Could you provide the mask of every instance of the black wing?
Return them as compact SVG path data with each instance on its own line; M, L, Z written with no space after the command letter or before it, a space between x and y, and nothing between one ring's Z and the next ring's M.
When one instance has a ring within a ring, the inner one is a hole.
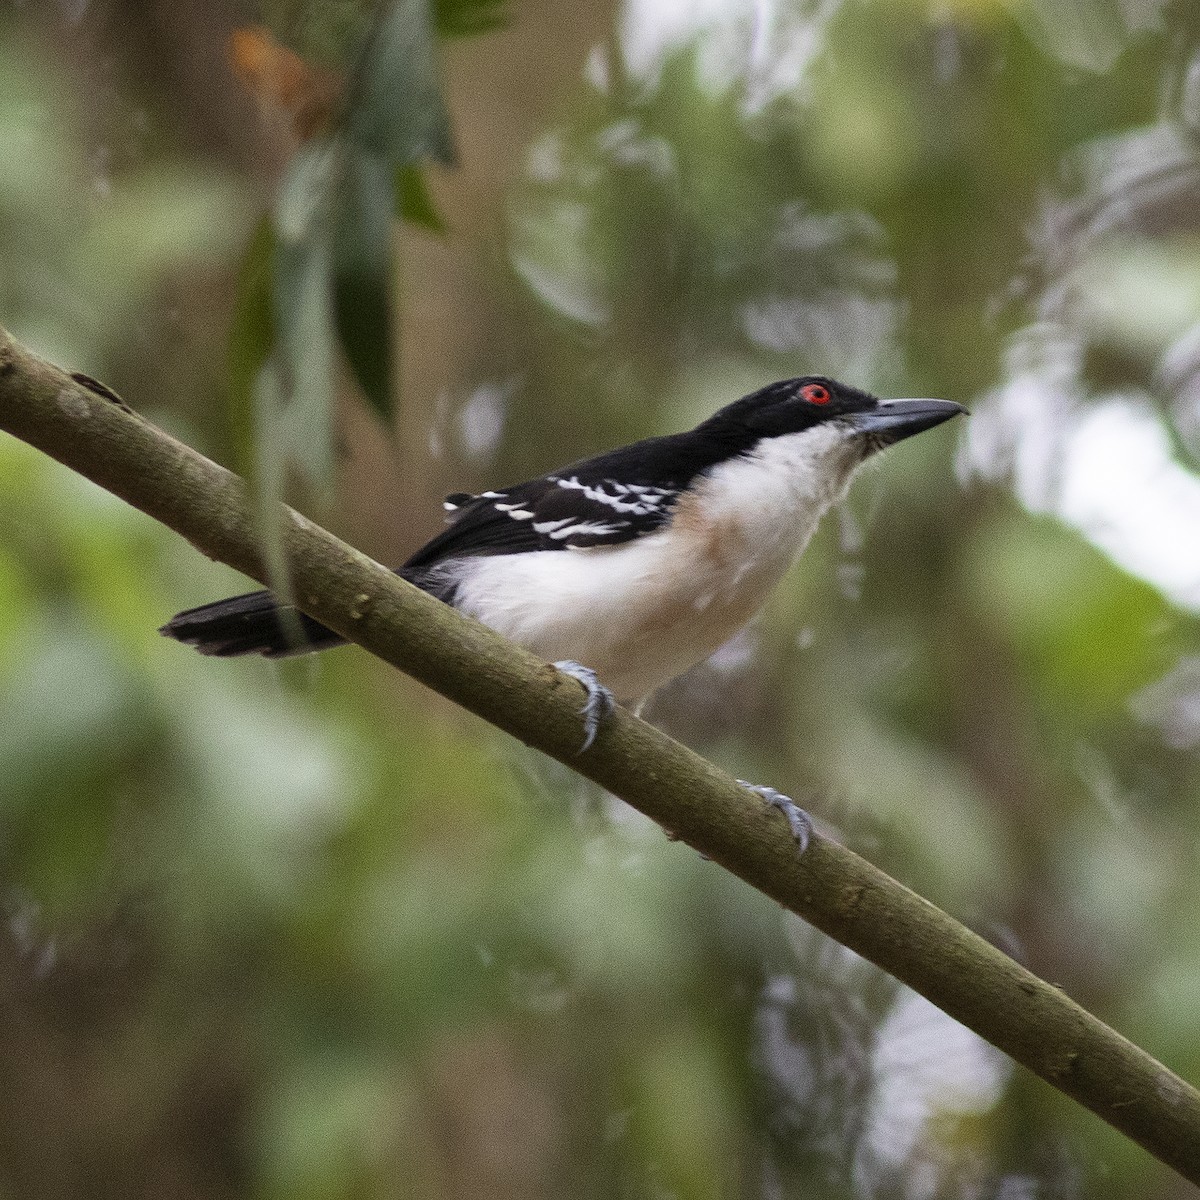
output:
M619 544L653 531L667 521L679 493L677 487L623 482L610 479L587 480L576 473L563 472L500 491L489 491L478 495L458 494L448 496L444 506L453 513L450 526L414 554L404 566L422 567L450 557L508 554L539 550L565 550Z
M458 493L447 497L446 507L452 514L450 526L414 554L405 567L425 567L451 557L508 554L539 550L564 550L621 544L651 532L666 524L681 494L710 467L745 447L702 429L685 433L647 439L577 463L526 483L477 495Z

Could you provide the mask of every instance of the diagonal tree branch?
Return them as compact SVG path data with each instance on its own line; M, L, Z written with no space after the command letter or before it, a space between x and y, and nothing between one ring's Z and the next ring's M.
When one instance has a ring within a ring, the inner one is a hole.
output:
M1200 1184L1200 1093L1142 1050L943 912L838 843L817 836L801 858L784 821L708 761L621 709L605 724L591 750L579 756L581 689L577 683L405 582L289 508L282 512L283 537L299 608L464 707L600 784L791 911L885 970L1195 1182ZM39 449L180 533L202 552L264 582L266 574L251 504L243 481L130 412L92 381L80 382L30 353L0 327L0 428Z

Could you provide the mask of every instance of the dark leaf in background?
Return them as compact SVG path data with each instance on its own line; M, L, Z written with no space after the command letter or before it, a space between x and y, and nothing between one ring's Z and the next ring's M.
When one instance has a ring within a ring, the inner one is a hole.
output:
M449 163L453 156L448 117L440 94L433 28L426 0L400 0L382 6L369 36L360 34L361 6L343 4L331 26L303 4L276 5L269 16L275 27L297 39L299 31L320 27L331 38L339 30L343 48L357 39L362 47L354 73L344 125L335 137L309 140L290 163L275 206L274 303L278 340L277 404L259 404L259 432L277 451L293 459L310 482L327 482L331 463L334 337L341 343L354 376L375 411L389 420L392 406L392 222L394 214L436 232L445 229L415 162L430 155ZM257 50L265 46L295 76L304 76L305 63L286 48L247 34L241 40ZM496 4L463 6L456 19L458 27L481 23ZM241 378L239 411L246 414L255 370ZM278 105L277 86L269 97ZM261 82L261 69L251 79Z
M370 28L377 5L376 0L262 0L259 7L262 19L276 35L305 57L329 64L343 65L349 48L361 42Z
M275 593L286 598L291 596L290 571L283 545L279 505L284 498L288 461L288 395L277 358L270 358L255 376L252 400L255 428L253 470L259 533L269 584Z
M505 0L435 0L435 16L437 31L441 36L449 38L479 35L502 28L508 24Z
M277 442L276 449L296 464L309 483L327 482L331 467L335 348L332 317L330 279L332 264L333 215L331 209L342 165L343 149L334 141L322 140L302 148L290 163L277 200L274 292L279 356L286 402L261 434Z
M254 457L254 387L259 373L271 353L276 334L272 286L272 273L275 250L275 236L271 218L263 216L256 227L243 258L239 275L228 352L229 390L228 418L237 471L242 474L251 474Z
M253 480L259 509L263 551L274 590L284 594L289 590L278 515L289 467L295 467L308 485L319 490L329 483L332 464L333 369L335 352L330 303L330 182L337 168L337 145L327 140L306 145L292 160L281 186L273 220L264 217L256 230L243 263L230 345L230 405L236 457Z
M392 225L394 194L393 172L382 158L351 145L345 147L333 243L333 275L334 315L338 335L356 379L373 408L387 421L392 407L391 298L393 268Z
M346 133L352 141L394 163L408 163L428 155L452 166L454 153L448 118L440 87L433 28L426 0L395 0L384 8L360 59L354 83Z
M447 233L447 225L437 210L430 192L425 175L420 168L412 164L403 164L396 169L394 182L395 194L395 210L402 220L439 234Z

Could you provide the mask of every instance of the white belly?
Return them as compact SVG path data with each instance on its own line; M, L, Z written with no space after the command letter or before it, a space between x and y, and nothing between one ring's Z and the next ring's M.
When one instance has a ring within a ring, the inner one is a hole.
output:
M541 551L466 560L456 606L547 661L572 659L594 669L621 702L632 703L712 654L753 616L810 538L824 510L843 493L858 456L849 454L830 471L827 463L841 451L837 441L815 445L811 434L803 441L784 436L767 443L764 453L721 466L678 505L669 528L621 545L580 550ZM805 469L819 452L828 468L820 473ZM805 486L816 478L820 487Z
M698 561L681 564L664 559L664 538L658 534L620 546L578 551L547 551L475 560L458 596L458 607L547 661L572 659L593 668L621 702L632 703L709 656L752 617L788 566L790 555L744 575L735 586Z

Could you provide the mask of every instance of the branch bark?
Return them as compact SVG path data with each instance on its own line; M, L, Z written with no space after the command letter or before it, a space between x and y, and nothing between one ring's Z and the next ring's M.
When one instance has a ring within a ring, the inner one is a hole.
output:
M1118 1129L1194 1183L1200 1183L1200 1093L1142 1050L924 899L836 842L817 836L801 858L783 820L706 760L622 709L605 723L592 749L579 756L581 688L548 665L411 586L291 509L283 509L281 521L297 602L305 612L454 701L603 786L754 887L917 991L950 1015ZM200 551L264 583L267 576L250 501L244 482L103 395L28 352L0 327L0 428L53 457L184 536Z

